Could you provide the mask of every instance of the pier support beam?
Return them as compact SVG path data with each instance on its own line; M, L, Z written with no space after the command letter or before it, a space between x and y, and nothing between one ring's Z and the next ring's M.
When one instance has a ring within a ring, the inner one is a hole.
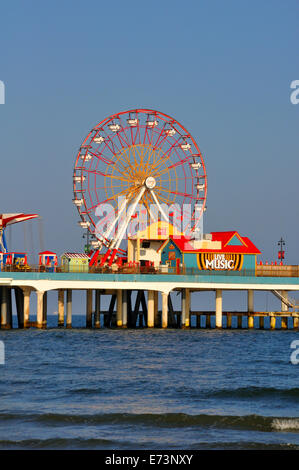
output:
M248 300L247 304L248 308L248 328L251 329L254 327L254 319L253 315L249 315L254 312L254 291L252 290L248 290L247 294L248 294L247 300Z
M100 323L101 305L101 294L99 290L95 290L95 312L94 327L98 329L101 327Z
M227 329L231 329L232 327L232 316L231 314L227 314Z
M58 292L58 327L63 327L64 325L64 291L63 289L59 289Z
M105 317L104 315L104 326L107 327L111 327L116 325L114 325L114 321L113 314L117 296L113 293L111 296L110 304L109 306L108 315Z
M160 327L160 320L158 310L159 299L159 295L158 291L155 291L154 294L154 326L156 327Z
M86 292L86 328L91 328L92 326L92 289L87 289Z
M14 289L15 293L15 297L17 313L18 323L18 328L24 328L24 299L23 290L19 287L15 287Z
M67 307L66 324L66 328L71 328L72 326L72 291L71 289L67 289Z
M248 290L247 293L247 297L248 313L253 313L254 311L254 291L252 290Z
M128 299L127 290L122 290L122 326L123 328L127 328L128 324Z
M7 289L6 287L2 287L1 290L1 328L4 329L9 329L10 327L8 321L8 312L7 293Z
M37 298L37 320L36 324L37 328L42 328L43 326L43 312L44 312L43 308L43 304L44 292L42 291L38 291L36 292Z
M275 330L276 326L276 319L275 315L271 315L273 316L270 316L270 328L271 330Z
M7 324L9 329L11 329L13 327L12 316L12 290L13 289L9 288L7 290Z
M220 289L216 289L216 295L215 293L216 301L216 325L215 323L216 328L222 328L222 290Z
M281 302L281 311L283 312L287 312L289 308L282 300ZM288 292L286 291L281 291L281 294L287 301L288 297Z
M122 290L118 289L120 290L117 290L117 300L116 325L118 327L122 327L123 323L122 322Z
M162 328L167 328L168 324L168 294L163 292L162 293Z
M182 313L181 318L181 326L184 330L185 329L190 327L190 290L185 288L183 289L182 290L182 296L181 303L182 301L181 309Z
M254 328L254 316L252 315L248 315L248 328L250 329Z
M30 300L31 288L27 287L25 287L24 289L23 287L24 301L24 328L28 328L29 327L30 315Z
M47 291L45 291L43 297L43 311L42 324L42 328L45 329L47 328Z
M281 317L281 329L288 329L288 317Z
M154 322L155 304L155 292L150 290L149 292L148 290L148 306L147 323L147 327L149 328L153 328L154 326Z
M298 329L299 325L299 317L293 317L293 329L296 330Z

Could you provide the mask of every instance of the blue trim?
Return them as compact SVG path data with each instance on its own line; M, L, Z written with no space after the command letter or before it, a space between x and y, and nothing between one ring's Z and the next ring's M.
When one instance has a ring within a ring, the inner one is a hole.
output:
M120 282L156 282L160 283L173 282L204 283L248 284L288 284L299 285L299 277L256 277L253 275L249 276L234 274L196 274L192 275L160 274L103 274L81 273L50 273L0 272L0 278L11 278L15 280L55 280L85 281Z

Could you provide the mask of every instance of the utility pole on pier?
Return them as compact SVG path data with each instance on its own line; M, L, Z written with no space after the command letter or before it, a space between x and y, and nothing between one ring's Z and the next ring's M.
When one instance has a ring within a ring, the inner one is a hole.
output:
M278 259L282 261L284 259L285 251L283 249L284 245L285 247L285 242L282 237L281 238L278 242L278 247L279 245L280 249L278 252Z

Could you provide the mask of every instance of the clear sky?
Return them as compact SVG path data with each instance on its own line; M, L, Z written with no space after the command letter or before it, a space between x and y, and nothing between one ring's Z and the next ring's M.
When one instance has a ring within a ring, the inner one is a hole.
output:
M299 2L295 0L278 1L212 0L111 1L43 0L5 1L0 2L0 78L6 85L6 104L0 106L1 212L21 211L38 213L43 217L46 249L62 252L82 250L82 230L78 226L78 213L72 202L72 170L78 148L91 128L106 117L119 111L141 107L156 109L174 117L188 129L202 150L207 168L208 192L205 232L235 229L252 239L263 253L263 261L275 259L278 240L282 235L287 242L287 263L298 264L299 219L298 200L299 167L298 150L299 106L290 103L290 83L299 78L298 55ZM13 249L24 249L23 227L15 227L12 233ZM36 252L39 248L36 222L33 235Z

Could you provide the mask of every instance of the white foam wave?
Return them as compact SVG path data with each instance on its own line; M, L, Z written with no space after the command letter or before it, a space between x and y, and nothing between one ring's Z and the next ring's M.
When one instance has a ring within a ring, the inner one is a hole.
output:
M282 431L286 430L299 431L299 418L295 418L285 419L287 418L282 419L276 418L278 419L274 419L272 423L272 428L274 428L276 430Z

